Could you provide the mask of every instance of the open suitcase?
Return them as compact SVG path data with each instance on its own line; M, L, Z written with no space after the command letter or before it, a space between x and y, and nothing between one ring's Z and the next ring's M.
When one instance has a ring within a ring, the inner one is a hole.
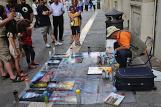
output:
M121 68L116 72L115 79L115 86L117 90L122 90L137 91L152 90L157 88L154 85L154 79L155 77L152 71L149 67L133 67L131 68Z

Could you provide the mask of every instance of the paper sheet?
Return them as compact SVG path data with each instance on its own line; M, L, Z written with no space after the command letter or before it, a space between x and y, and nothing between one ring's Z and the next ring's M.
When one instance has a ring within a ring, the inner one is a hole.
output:
M161 71L159 71L152 69L153 73L156 77L155 79L154 77L154 81L161 81Z

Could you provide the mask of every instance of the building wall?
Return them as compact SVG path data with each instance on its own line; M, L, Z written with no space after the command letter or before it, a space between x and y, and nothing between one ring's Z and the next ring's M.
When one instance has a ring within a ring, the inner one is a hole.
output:
M161 44L160 40L161 42L161 0L158 0L158 5L157 12L156 16L157 14L156 21L156 27L155 32L156 30L155 39L155 46L154 55L161 60L161 47L160 42Z
M6 4L6 0L0 0L0 5L5 5Z
M151 36L153 39L154 19L154 1L152 0L143 0L137 1L131 0L130 5L130 30L132 33L133 34L140 37L143 40L145 40L147 36Z

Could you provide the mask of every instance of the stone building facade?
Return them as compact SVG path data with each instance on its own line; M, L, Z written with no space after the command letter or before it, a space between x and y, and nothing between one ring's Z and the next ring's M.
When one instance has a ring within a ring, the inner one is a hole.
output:
M138 36L144 41L148 35L154 39L154 56L155 56L161 60L161 54L160 56L161 50L160 42L161 40L161 4L161 0L102 0L103 4L103 9L108 12L109 11L113 8L115 8L120 11L124 12L123 18L124 20L124 28L127 28L127 26L132 33L132 34Z

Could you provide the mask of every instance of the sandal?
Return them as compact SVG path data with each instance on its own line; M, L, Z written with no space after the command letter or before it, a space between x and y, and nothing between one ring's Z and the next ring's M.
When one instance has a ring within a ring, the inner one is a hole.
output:
M34 62L32 63L30 64L32 65L39 65L39 64Z
M6 76L2 76L2 80L4 80L10 77L8 73Z
M29 69L36 69L37 67L33 65L29 65L28 68Z
M21 82L25 80L25 78L24 77L16 76L15 79L11 79L11 78L9 79L13 82Z
M21 71L20 75L17 76L24 77L28 76L28 74L24 73L23 73Z

